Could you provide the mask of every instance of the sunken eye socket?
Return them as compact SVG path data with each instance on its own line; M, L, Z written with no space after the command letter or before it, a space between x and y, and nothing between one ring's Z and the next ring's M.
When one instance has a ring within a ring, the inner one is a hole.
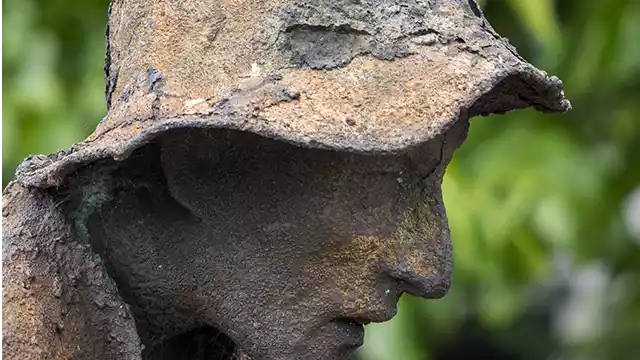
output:
M410 172L412 168L412 159L407 155L371 155L305 148L243 132L231 130L183 130L174 134L165 135L161 140L163 162L168 168L179 167L184 168L178 173L205 173L213 179L221 177L250 178L257 173L266 178L277 180L276 185L291 179L302 181L305 176L329 178L372 174L370 175L388 174L395 176ZM187 170L188 166L197 168Z
M256 223L286 222L308 228L315 226L331 226L349 232L368 234L371 228L379 228L378 222L391 223L395 219L396 205L405 192L404 185L410 182L412 172L408 170L412 161L406 155L367 155L303 148L251 134L224 130L208 131L200 130L176 133L161 140L162 164L166 177L169 190L173 197L201 219L210 219L228 216L242 217Z

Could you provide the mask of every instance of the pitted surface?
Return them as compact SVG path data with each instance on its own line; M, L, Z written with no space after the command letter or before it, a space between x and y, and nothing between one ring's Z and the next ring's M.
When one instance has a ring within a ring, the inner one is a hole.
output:
M463 140L470 117L532 106L539 110L562 112L571 108L562 91L562 82L530 65L492 29L473 0L394 1L390 0L339 1L269 0L115 0L111 3L105 71L109 112L88 139L50 156L29 156L18 168L15 182L6 188L3 207L3 263L11 279L4 290L3 324L20 336L5 336L3 342L14 353L33 358L72 356L141 359L140 335L149 345L159 329L177 333L205 324L197 310L213 298L215 271L204 272L197 265L214 266L213 258L220 255L220 264L236 264L225 270L236 284L224 284L247 303L219 300L228 322L252 327L263 336L252 340L228 329L230 338L252 351L281 356L281 346L272 345L298 330L301 323L316 322L323 306L339 298L348 316L356 316L366 304L373 321L387 320L393 313L375 288L379 279L365 271L385 268L385 274L423 287L405 286L402 290L427 297L442 296L451 283L451 252L440 190L441 175L454 150ZM267 268L276 260L282 270L304 254L305 264L297 268L316 292L307 311L287 318L276 301L281 294L300 295L278 284L261 281L241 259L256 255L251 266ZM240 143L250 147L267 143L272 158L255 160L251 152L218 165L216 157L235 148L217 137L201 136L236 129ZM277 241L302 236L318 249L312 253L288 249L271 256L258 256L279 247ZM358 170L331 175L332 166L310 168L315 160L350 159ZM211 239L236 240L233 260L206 249ZM377 162L412 164L412 171L393 167L371 174ZM350 241L323 249L318 244L338 233ZM161 162L142 153L162 142ZM157 250L168 253L170 267L159 268ZM238 270L259 285L252 289L230 270ZM371 194L384 194L398 201L392 207ZM198 251L176 257L179 252L195 249L178 245L193 241ZM288 212L290 222L275 221L272 214ZM247 321L263 313L269 318L260 324ZM238 222L236 214L243 214L255 228ZM175 304L167 303L169 293L181 295ZM243 178L235 175L249 168L257 170ZM141 313L141 305L153 304L150 314ZM262 174L283 187L264 184ZM300 353L322 354L321 346ZM194 273L206 286L194 285ZM392 267L381 260L396 257ZM331 184L345 185L340 194ZM319 269L336 271L334 278ZM314 204L332 211L315 211ZM126 271L128 265L142 271ZM125 301L134 305L131 313Z

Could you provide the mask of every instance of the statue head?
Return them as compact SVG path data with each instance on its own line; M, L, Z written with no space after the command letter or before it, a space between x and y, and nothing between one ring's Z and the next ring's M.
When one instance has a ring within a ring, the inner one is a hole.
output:
M452 268L451 243L440 187L444 168L467 131L462 121L438 139L399 155L366 155L316 149L308 149L234 130L173 130L135 152L124 163L106 162L81 170L70 187L60 190L76 229L105 261L106 269L118 285L125 302L131 306L139 333L150 354L168 350L173 336L210 326L231 338L245 353L271 358L341 358L363 343L363 325L389 320L396 314L396 303L403 293L435 299L444 295L451 284ZM87 194L103 203L99 208L87 200Z
M570 106L562 93L561 82L522 60L511 46L492 30L473 1L418 1L399 6L387 1L360 2L322 1L131 1L111 3L106 71L108 114L89 139L50 157L33 157L24 162L7 194L14 198L36 196L25 188L38 192L36 200L22 202L23 211L57 218L59 235L38 235L29 241L53 244L43 262L60 266L48 286L61 286L56 306L78 316L53 334L72 344L82 331L90 331L94 351L136 359L175 359L196 357L188 354L238 353L254 359L342 359L363 342L363 325L392 319L402 293L430 299L444 297L452 282L452 248L441 190L442 177L455 149L464 141L471 117L531 106L547 111L566 111ZM17 255L25 223L9 217L6 254L13 277L25 273ZM106 331L119 341L97 339ZM108 316L124 313L116 325ZM20 316L4 321L10 325L20 322ZM72 279L79 283L54 285Z

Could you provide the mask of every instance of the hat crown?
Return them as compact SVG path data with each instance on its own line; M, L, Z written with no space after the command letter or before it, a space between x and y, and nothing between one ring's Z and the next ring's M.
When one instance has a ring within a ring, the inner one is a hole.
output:
M458 25L480 25L485 21L473 1L413 0L400 2L393 0L370 0L356 1L334 0L196 0L185 1L165 0L124 0L112 2L110 9L106 71L107 83L107 99L109 107L126 100L135 88L142 87L149 91L161 81L163 92L184 99L219 99L235 88L242 79L252 76L282 75L293 68L332 69L347 66L356 56L367 55L380 59L390 60L411 55L412 39L429 35L432 40L439 35L443 41L457 41Z

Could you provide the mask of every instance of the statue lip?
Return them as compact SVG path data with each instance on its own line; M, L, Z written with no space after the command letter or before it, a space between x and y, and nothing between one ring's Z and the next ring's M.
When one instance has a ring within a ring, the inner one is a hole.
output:
M363 325L367 325L374 321L371 320L367 318L360 316L356 317L339 317L332 320L332 322L343 324L345 324L354 326Z
M394 308L393 311L360 311L357 315L351 316L340 316L332 319L331 322L336 325L340 332L343 344L349 348L356 348L360 346L364 343L364 327L371 323L383 322L390 320L395 315L396 311Z
M382 297L377 301L364 308L347 308L338 313L334 313L331 318L331 322L339 324L362 327L374 323L379 323L391 320L397 313L397 302L403 293L395 284L389 284L382 292Z
M364 327L368 322L368 320L361 318L354 318L340 317L332 320L331 323L335 325L340 335L342 346L346 346L348 348L356 348L362 346L364 342Z

